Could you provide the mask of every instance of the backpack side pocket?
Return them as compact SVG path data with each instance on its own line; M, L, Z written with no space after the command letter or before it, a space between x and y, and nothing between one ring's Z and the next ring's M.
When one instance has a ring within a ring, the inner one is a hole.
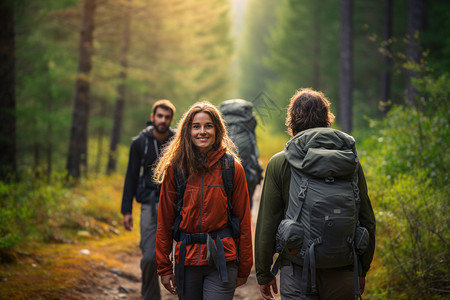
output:
M276 235L277 245L277 250L292 249L301 250L303 244L304 234L304 230L303 225L293 220L289 219L285 219L280 222Z

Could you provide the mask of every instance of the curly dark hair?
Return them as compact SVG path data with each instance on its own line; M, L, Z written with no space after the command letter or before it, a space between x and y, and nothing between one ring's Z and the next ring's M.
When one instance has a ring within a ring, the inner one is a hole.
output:
M335 118L334 114L330 112L330 102L324 95L322 92L316 91L309 88L299 90L291 97L285 124L288 128L289 133L293 136L304 130L317 127L330 127Z

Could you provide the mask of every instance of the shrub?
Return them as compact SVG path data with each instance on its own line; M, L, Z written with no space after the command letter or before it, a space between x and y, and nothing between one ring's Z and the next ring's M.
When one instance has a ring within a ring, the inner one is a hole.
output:
M376 288L370 290L374 295L392 299L438 299L450 292L450 281L448 277L448 270L450 266L449 247L450 238L448 231L449 217L448 210L450 191L448 182L449 152L449 108L448 97L450 93L449 76L445 74L436 80L426 77L417 82L421 96L416 107L394 107L385 120L378 122L372 121L379 133L364 143L364 166L368 166L366 170L372 199L376 199L375 204L377 223L377 255L382 263L374 276Z
M120 197L121 185L111 183L121 181L121 177L102 177L102 179L93 179L80 183L77 187L68 188L64 174L53 174L51 179L41 179L31 176L24 176L25 181L8 183L0 181L0 249L12 249L29 240L34 240L48 242L55 242L74 243L79 232L88 232L90 236L100 236L118 232L113 227L120 221Z
M441 191L435 189L432 180L427 176L427 172L416 171L409 174L399 175L392 185L379 188L385 189L377 203L378 207L377 211L378 243L377 251L383 262L387 277L382 284L389 298L404 299L431 299L440 297L440 293L448 288L449 281L446 277L450 261L448 255L449 240L448 227L448 196Z

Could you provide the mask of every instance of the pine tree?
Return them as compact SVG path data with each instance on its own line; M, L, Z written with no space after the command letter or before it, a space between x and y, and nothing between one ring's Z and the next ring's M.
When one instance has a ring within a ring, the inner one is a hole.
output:
M79 50L78 73L76 83L75 96L69 148L67 163L67 169L68 175L78 179L82 173L87 174L87 154L88 132L89 108L90 74L92 66L91 62L92 58L93 44L94 19L95 7L95 0L84 0L82 28L80 35L80 45Z

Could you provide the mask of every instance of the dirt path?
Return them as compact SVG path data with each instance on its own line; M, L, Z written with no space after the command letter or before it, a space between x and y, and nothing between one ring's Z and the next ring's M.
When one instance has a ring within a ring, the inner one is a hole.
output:
M120 299L140 299L140 290L141 286L140 279L140 271L139 264L141 256L139 248L137 247L130 253L120 253L116 255L117 260L123 262L123 265L115 269L102 268L96 273L94 281L79 288L77 294L83 299L101 300ZM256 279L254 266L246 284L236 289L235 295L234 299L245 300L251 300L262 299ZM253 237L255 228L257 213L259 205L259 201L255 201L252 210L252 223ZM179 299L172 295L166 291L164 287L161 285L162 300ZM256 190L254 200L259 199L260 189L259 185Z

